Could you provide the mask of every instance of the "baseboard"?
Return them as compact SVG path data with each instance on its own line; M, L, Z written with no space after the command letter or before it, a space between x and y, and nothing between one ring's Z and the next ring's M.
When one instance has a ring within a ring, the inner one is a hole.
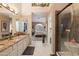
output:
M50 56L58 56L55 54L50 54Z

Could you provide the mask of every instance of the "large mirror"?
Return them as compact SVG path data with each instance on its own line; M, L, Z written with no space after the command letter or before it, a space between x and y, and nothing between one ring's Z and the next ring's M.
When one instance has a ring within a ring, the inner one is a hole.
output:
M27 30L27 23L25 19L25 21L23 20L17 20L16 23L16 33L14 34L18 35L22 34L20 35L25 34L26 34Z
M9 37L10 33L10 23L12 19L7 15L3 14L1 14L0 17L0 39L4 39Z
M26 32L27 28L27 23L23 21L16 21L16 32Z

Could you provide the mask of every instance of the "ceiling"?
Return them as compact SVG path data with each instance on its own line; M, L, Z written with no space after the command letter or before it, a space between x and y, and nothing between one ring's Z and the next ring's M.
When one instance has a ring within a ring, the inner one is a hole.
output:
M3 7L0 7L0 14L6 15L6 16L14 14L12 12ZM4 11L5 11L5 12L4 13Z
M32 21L35 22L35 21L39 22L43 22L47 19L46 18L48 15L50 8L48 7L32 7Z

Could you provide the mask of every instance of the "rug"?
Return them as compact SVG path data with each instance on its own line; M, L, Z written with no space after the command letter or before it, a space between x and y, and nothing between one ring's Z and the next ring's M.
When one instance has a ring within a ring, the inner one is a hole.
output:
M28 46L25 50L22 55L33 55L35 47L29 46Z

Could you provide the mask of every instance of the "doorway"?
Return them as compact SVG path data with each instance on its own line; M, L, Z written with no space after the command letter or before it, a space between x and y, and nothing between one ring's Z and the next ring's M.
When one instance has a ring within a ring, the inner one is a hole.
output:
M38 23L34 26L33 30L34 34L31 36L33 36L33 40L36 41L42 41L42 34L45 33L44 25L39 23Z

